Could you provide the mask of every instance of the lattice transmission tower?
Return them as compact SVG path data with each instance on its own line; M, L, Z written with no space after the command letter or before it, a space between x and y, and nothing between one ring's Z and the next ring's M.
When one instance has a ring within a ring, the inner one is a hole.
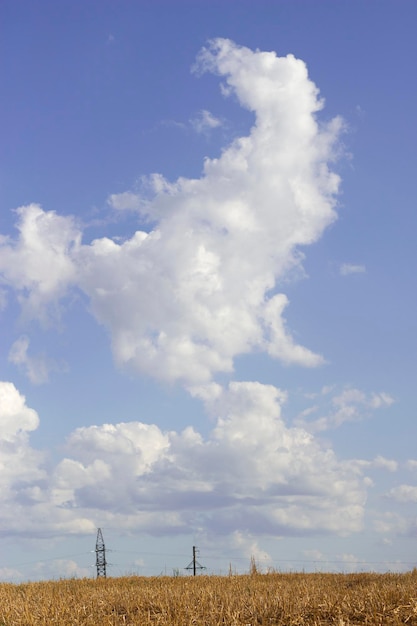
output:
M105 546L103 538L101 529L99 527L98 529L96 543L96 550L95 548L96 556L96 564L97 578L102 577L106 578L106 567L107 563L106 561Z

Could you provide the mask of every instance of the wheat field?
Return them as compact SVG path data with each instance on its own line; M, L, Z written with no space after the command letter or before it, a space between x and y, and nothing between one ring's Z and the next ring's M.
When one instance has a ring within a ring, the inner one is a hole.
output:
M74 626L79 625L92 626L135 625L207 626L312 625L336 624L342 626L353 624L381 625L402 624L417 625L417 571L403 574L328 574L278 573L219 576L175 577L134 577L68 580L19 584L0 583L0 626L26 626L43 625Z

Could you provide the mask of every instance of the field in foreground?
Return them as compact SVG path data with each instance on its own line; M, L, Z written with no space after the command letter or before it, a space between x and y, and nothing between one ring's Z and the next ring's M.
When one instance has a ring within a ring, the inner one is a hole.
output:
M86 625L90 626L133 625L207 626L314 625L335 624L342 626L353 624L402 624L417 625L417 571L404 574L285 574L276 573L247 575L149 578L136 577L72 580L19 584L0 584L0 626L16 626L49 625L67 626Z

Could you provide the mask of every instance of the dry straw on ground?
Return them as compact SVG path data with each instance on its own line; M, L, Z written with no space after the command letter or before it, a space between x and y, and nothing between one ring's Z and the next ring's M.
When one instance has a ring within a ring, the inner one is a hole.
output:
M0 584L0 626L24 626L45 625L72 626L159 625L182 626L238 626L281 625L290 626L335 624L342 626L356 624L381 625L402 624L417 625L417 570L404 574L307 574L253 573L249 575L144 578L140 577L70 580L21 584Z

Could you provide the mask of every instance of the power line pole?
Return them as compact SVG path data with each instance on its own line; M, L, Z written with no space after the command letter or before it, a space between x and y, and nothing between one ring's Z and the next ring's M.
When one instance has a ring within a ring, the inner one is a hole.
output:
M103 538L101 529L99 527L98 529L96 543L96 550L95 548L96 556L96 564L97 578L102 577L106 578L106 565L105 546Z
M193 558L191 562L185 569L188 570L193 570L193 576L197 576L196 575L197 568L199 571L207 568L203 566L197 561L196 557L197 553L197 549L196 546L193 546Z

